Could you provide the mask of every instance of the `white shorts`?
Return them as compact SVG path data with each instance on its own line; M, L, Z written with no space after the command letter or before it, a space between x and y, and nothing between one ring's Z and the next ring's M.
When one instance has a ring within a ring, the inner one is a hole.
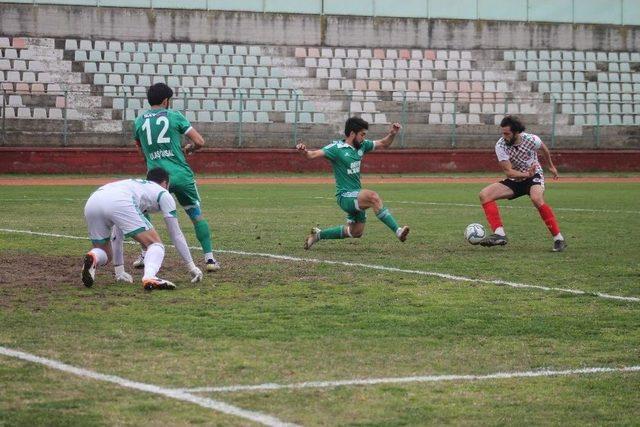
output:
M105 243L110 240L112 229L114 225L121 229L126 237L134 236L142 232L153 228L152 224L147 220L131 198L127 200L127 196L116 193L112 193L102 190L98 190L92 194L86 203L84 211L90 238L95 243Z

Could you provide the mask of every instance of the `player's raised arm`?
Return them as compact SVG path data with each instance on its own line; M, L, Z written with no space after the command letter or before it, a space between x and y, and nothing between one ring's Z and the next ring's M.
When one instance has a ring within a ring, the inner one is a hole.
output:
M299 142L296 146L296 150L304 155L308 159L313 159L321 157L324 157L324 152L322 149L316 150L308 150L305 144Z
M190 154L202 148L205 144L204 139L198 131L191 127L185 134L191 142L187 143L183 148L185 154Z
M553 163L552 161L550 152L548 148L545 143L541 141L540 150L542 151L542 155L549 171L552 173L554 181L555 179L556 181L559 177L557 169Z
M393 142L395 137L402 127L399 123L393 123L390 129L388 134L383 138L379 140L374 141L375 147L376 149L381 148L388 148Z

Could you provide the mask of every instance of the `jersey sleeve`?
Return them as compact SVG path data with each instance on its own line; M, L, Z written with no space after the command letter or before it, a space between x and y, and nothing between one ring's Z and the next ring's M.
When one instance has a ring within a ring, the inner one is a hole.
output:
M173 198L167 191L163 190L164 191L159 192L157 198L158 203L160 210L163 214L164 217L175 217L177 216L175 200Z
M371 140L364 140L362 146L363 152L366 153L374 150L375 148L375 142Z
M337 157L337 146L334 142L322 148L325 157L330 160L335 160Z
M175 124L176 128L180 134L184 134L189 131L190 128L191 130L191 124L187 118L181 113L177 111L173 111L173 113L172 118Z
M496 145L495 147L495 151L498 161L507 161L511 160L509 155L504 148L503 144L500 144L500 140Z

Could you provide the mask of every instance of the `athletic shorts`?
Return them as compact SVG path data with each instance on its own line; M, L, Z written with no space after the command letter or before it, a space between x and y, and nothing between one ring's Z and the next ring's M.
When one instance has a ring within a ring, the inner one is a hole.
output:
M132 199L127 199L124 195L108 193L102 190L98 190L92 194L86 203L84 212L90 238L95 243L105 243L110 240L112 228L114 225L118 227L122 230L126 237L132 237L142 232L154 228L151 224L144 216Z
M539 174L535 174L534 176L521 181L516 181L509 179L502 180L500 183L508 187L514 192L514 196L510 197L509 200L515 199L524 195L529 195L531 187L536 185L540 185L544 188L544 180L543 176Z
M174 194L180 205L186 210L200 206L200 201L201 201L196 184L194 180L190 180L182 182L180 181L174 183L170 181L169 192Z
M337 197L337 203L343 211L347 213L347 222L352 223L366 223L366 213L364 210L360 210L357 200L358 192L352 192L350 193L344 193L338 196Z

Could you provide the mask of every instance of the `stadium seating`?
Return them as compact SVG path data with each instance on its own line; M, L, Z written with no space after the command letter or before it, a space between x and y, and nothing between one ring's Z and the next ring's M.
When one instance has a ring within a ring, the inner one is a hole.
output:
M0 37L0 78L4 92L4 113L7 119L91 120L95 129L111 132L123 129L123 120L131 120L147 108L146 87L157 82L165 82L175 89L173 108L183 111L193 123L249 123L259 125L298 123L305 126L342 123L347 115L358 114L376 126L398 121L416 125L495 125L506 113L523 115L528 124L551 124L552 108L556 108L555 122L562 127L558 133L580 134L585 125L635 126L640 124L640 54L636 52L592 52L565 50L473 50L387 49L240 45L102 40Z

